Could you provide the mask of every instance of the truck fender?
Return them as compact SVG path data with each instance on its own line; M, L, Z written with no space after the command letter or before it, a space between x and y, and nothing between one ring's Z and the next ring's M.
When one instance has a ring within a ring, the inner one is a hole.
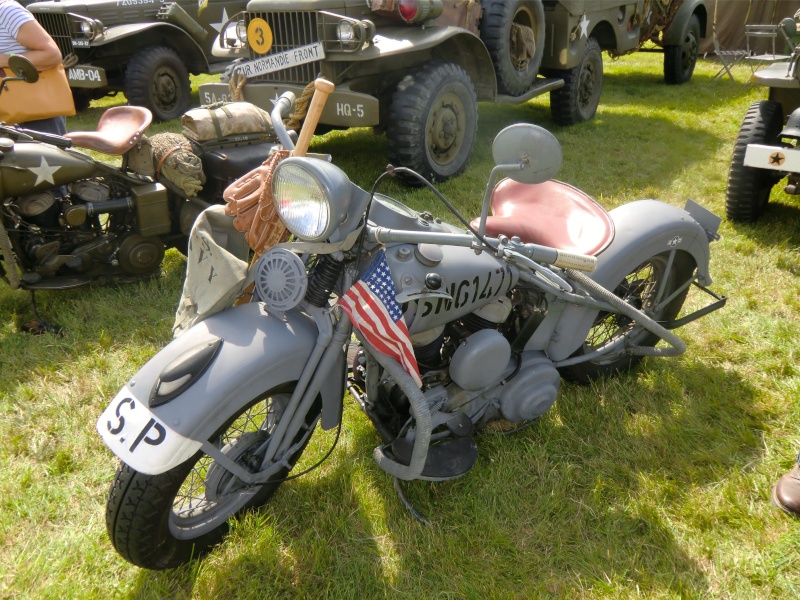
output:
M283 318L269 314L262 303L249 303L218 313L195 325L160 351L129 380L97 421L97 430L106 443L121 460L139 472L152 475L165 472L190 458L228 418L261 394L282 384L297 381L317 341L318 329L312 318L297 311L286 312ZM194 354L204 346L213 347L202 366L194 370L199 375L175 396L154 407L151 400L155 387L166 367ZM342 350L341 357L325 376L320 392L322 398L323 426L333 427L338 423L344 392L345 356ZM137 437L135 431L128 434L128 440L117 438L123 425L122 419L133 419L134 407L140 423L147 423Z
M693 14L697 14L700 24L700 31L701 37L706 37L708 20L707 11L705 0L684 0L672 20L668 28L664 33L662 40L662 45L681 45L685 37L689 21Z
M181 55L189 62L196 62L199 57L207 67L208 63L201 47L192 37L179 27L165 22L127 24L107 28L101 36L91 42L90 47L100 47L110 44L122 42L145 31L150 31L165 40L169 40L169 44L179 50Z
M374 43L362 51L355 53L342 53L328 52L328 60L334 61L339 59L351 62L385 60L398 56L403 57L404 62L415 53L420 54L420 62L428 62L431 58L431 51L435 49L436 58L455 63L465 69L475 87L479 101L494 101L497 92L496 77L491 58L484 44L478 36L463 28L454 26L425 28L391 27L382 29L379 35L375 36Z
M700 285L708 286L712 282L709 273L709 242L705 229L684 210L655 200L641 200L613 209L610 213L615 225L615 236L613 241L598 257L597 269L589 275L594 281L608 289L612 289L646 258L674 249L685 251L694 258ZM548 356L555 362L569 357L583 343L599 311L570 303L561 314L547 349Z

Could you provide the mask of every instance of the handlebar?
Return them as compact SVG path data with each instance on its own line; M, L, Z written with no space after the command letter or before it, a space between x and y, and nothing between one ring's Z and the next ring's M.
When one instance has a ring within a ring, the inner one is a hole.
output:
M73 146L73 142L70 138L56 134L46 133L28 129L13 125L0 124L0 133L11 137L16 140L27 141L37 141L50 144L63 148L68 148Z
M565 251L533 243L520 243L512 242L505 246L508 250L515 252L535 261L553 265L559 267L591 272L596 269L597 257ZM395 242L440 244L467 247L472 247L478 240L471 234L426 232L399 230L368 225L367 234L370 240L379 243ZM483 238L496 249L507 243L497 238Z

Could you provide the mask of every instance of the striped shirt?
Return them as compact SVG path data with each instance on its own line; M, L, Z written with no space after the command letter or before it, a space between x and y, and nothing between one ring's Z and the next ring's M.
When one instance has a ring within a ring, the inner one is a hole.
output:
M32 14L15 0L0 0L0 54L25 53L28 49L22 45L16 40L20 28L24 23L35 20Z

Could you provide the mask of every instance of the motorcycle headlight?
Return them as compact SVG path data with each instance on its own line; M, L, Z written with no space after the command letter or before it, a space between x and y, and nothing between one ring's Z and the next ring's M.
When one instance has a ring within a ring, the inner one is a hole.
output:
M273 201L284 224L290 232L303 241L323 241L331 238L338 227L346 219L350 198L350 182L344 173L334 165L318 159L291 157L282 161L275 170L272 180Z

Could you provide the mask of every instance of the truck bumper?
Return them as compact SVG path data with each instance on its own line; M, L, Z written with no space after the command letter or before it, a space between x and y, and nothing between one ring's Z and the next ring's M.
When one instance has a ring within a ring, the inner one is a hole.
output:
M79 88L101 88L107 86L107 77L104 69L96 66L80 65L75 65L66 69L67 73L67 77L70 87Z
M342 87L335 90L328 98L320 119L321 124L342 128L359 127L370 127L379 125L379 100L371 95L354 92ZM305 88L301 85L261 83L248 83L242 89L243 99L270 112L275 102L284 91L291 91L299 99ZM226 83L207 83L199 86L199 97L202 105L223 101L232 101L231 91Z
M792 148L754 144L749 144L746 149L744 160L744 166L762 169L766 169L783 172L796 173L800 173L800 150Z

